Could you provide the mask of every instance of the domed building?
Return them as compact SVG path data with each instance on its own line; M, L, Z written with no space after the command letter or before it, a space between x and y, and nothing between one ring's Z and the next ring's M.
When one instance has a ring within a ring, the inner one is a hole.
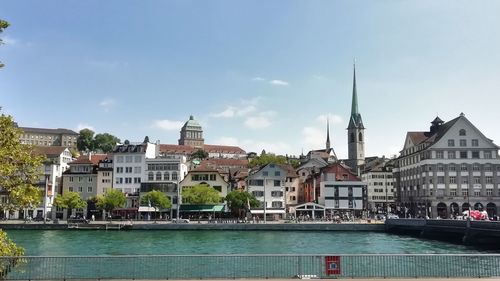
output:
M204 145L203 132L201 125L196 121L192 115L191 115L188 121L184 125L181 129L180 134L180 138L178 142L179 145L184 145L191 146L197 148L203 148Z

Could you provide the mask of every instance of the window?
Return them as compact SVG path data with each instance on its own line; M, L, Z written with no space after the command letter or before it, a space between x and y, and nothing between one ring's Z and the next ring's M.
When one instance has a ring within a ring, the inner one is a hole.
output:
M164 180L170 180L170 174L167 172L165 172L164 175Z
M281 186L281 181L279 180L274 180L274 186Z
M162 176L162 173L160 172L158 172L157 171L155 180L160 181Z
M364 141L363 140L363 137L361 131L358 136L359 143L360 142Z
M280 171L275 171L275 176L280 176Z
M216 179L216 175L214 174L210 174L209 177L210 181L215 181Z
M350 142L355 142L356 140L355 139L355 135L356 134L352 133L350 135Z
M126 156L125 159L126 164L127 163L131 163L133 159L133 157L131 156Z
M444 176L438 176L437 179L437 184L444 184Z
M73 176L72 178L71 176L69 179L69 182L73 182L74 180Z
M467 151L460 151L460 158L462 159L466 159L467 157Z
M154 179L154 173L153 172L149 172L148 175L148 179L149 181L153 181Z
M467 195L468 197L468 190L462 190L462 196L466 197Z
M469 182L468 177L461 177L462 184L468 184Z
M263 171L263 176L268 176L268 172L267 171Z
M452 197L456 196L456 190L454 189L449 191L449 196L454 196Z
M477 159L479 159L479 151L472 151L472 158Z
M93 189L90 185L87 189L88 194L89 193L92 193L93 191Z
M436 154L436 158L441 159L443 159L444 158L443 153L443 151L437 151Z
M272 204L272 208L282 208L283 204L281 201L273 201Z
M460 170L463 171L467 171L467 164L461 164Z
M141 161L141 156L135 156L134 159L135 164L136 163L140 163Z
M81 192L79 193L83 192L83 187L81 186L78 187L78 192Z
M123 163L123 156L117 156L117 163Z
M141 167L134 167L134 173L136 174L140 174L141 172Z
M484 154L484 158L487 159L491 159L492 158L492 154L491 151L485 151Z
M126 167L125 169L125 173L132 173L132 167Z
M448 139L448 146L450 147L454 147L455 145L454 139Z
M479 171L480 169L480 168L479 164L475 163L473 165L473 171Z
M88 180L88 182L92 182L93 181L92 177L89 177Z
M461 129L460 131L459 129L459 135L462 136L466 136L466 130L465 129Z
M478 147L479 146L478 141L478 139L472 139L472 141L471 145L474 147Z
M449 183L452 184L456 184L456 177L454 176L450 176L449 179Z
M74 191L73 187L69 187L68 189L71 193L72 192Z
M486 164L485 166L484 164L484 170L487 171L492 171L492 168L490 164Z
M454 164L450 164L448 167L449 171L456 171L456 166Z
M172 180L177 180L178 178L178 176L176 172L172 172Z
M451 159L455 159L456 157L456 155L455 151L448 151L447 154L448 154L448 158Z
M492 184L493 182L493 178L491 176L487 176L486 178L485 176L485 183L488 184Z
M281 197L283 196L283 192L281 191L272 191L271 194L272 197Z
M141 183L141 178L139 177L134 177L134 183L136 184Z
M115 183L120 184L124 183L123 182L123 178L116 178L116 179Z
M438 164L437 167L437 171L444 171L444 166L442 164Z
M262 197L264 196L264 192L262 191L253 191L252 194L256 197Z
M481 195L481 191L479 190L474 190L474 195L475 197L479 197Z
M467 145L467 140L465 139L460 139L460 147L466 147Z
M116 169L116 173L123 173L123 167L117 167Z
M486 189L486 195L489 196L493 196L493 190L491 189Z
M474 178L473 176L474 182L474 184L480 184L481 182L481 178L477 176L475 176Z
M131 184L132 182L132 178L128 177L126 178L125 179L125 183L127 184Z

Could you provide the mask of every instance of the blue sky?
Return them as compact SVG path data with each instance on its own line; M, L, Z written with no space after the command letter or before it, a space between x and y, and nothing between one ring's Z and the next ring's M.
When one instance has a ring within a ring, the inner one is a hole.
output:
M347 141L346 130L351 106L353 57L356 61L359 107L366 129L366 155L390 156L399 153L407 131L427 130L436 115L447 122L462 113L488 137L500 144L498 101L500 85L500 1L232 1L132 1L128 0L112 1L29 1L3 0L0 16L12 24L1 36L6 44L0 47L0 60L7 65L0 72L0 106L22 126L79 129L89 127L98 133L108 132L124 140L142 141L145 135L162 143L177 143L180 127L192 115L203 124L205 143L237 145L248 151L269 151L282 154L298 155L304 150L323 148L325 144L326 116L330 115L332 143L339 157L347 158Z

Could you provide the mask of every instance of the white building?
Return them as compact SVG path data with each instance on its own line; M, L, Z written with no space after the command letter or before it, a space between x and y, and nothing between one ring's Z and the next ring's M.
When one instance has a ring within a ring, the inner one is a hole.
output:
M498 155L499 147L479 131L463 114L458 117L445 123L439 117L435 118L428 132L407 132L403 149L396 161L394 172L396 183L396 190L400 205L399 211L401 216L423 217L425 216L447 218L462 215L462 212L470 208L487 211L490 217L497 215L500 202L500 159Z
M247 188L248 192L254 195L261 203L261 208L252 208L250 213L263 217L265 212L267 218L271 217L275 219L280 219L285 217L285 182L288 172L278 165L276 164L268 164L258 169L251 172L247 179Z
M372 158L368 157L365 164L361 167L362 174L361 177L362 181L367 183L368 201L368 210L372 213L390 213L395 211L394 188L394 179L392 171L393 162L386 158Z
M138 195L141 186L141 182L145 180L146 160L155 158L157 154L157 144L146 142L141 143L129 144L120 144L115 147L113 151L113 164L114 168L113 175L113 188L119 190L128 195Z

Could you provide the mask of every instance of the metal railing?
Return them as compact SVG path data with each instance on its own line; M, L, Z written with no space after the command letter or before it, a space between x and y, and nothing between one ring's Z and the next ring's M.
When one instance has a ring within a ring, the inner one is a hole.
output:
M0 279L11 280L56 280L87 279L224 279L260 278L370 278L398 277L402 278L463 277L500 277L500 255L487 254L475 255L461 255L422 254L412 255L401 254L381 255L375 255L221 255L193 255L129 256L80 256L58 257L23 257L12 263L13 257L0 257Z

